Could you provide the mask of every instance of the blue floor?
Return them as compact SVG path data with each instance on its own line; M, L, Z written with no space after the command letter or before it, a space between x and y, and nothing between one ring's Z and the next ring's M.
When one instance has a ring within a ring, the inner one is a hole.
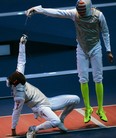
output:
M115 130L116 132L116 127L112 128L114 127L110 128L108 128L96 129L84 130L80 131L76 130L78 131L72 131L65 134L57 133L49 134L51 133L45 134L40 134L36 135L36 138L47 138L45 137L50 138L75 138L73 137L78 138L88 138L86 137L91 138L116 138L116 134ZM19 136L16 138L27 138L24 136Z

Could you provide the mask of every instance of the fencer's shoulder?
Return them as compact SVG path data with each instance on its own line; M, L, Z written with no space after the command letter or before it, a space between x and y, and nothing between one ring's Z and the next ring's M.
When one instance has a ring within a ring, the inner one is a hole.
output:
M99 8L93 7L92 10L93 15L98 16L103 13L98 9Z
M36 88L36 87L28 82L26 82L25 85L26 89L32 89Z

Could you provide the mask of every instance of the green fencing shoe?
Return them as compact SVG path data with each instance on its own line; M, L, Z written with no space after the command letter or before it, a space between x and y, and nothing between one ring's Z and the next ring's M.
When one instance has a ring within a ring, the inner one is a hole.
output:
M100 118L102 120L105 122L109 121L108 120L106 116L105 111L101 110L102 111L97 110L96 113Z
M93 112L93 108L91 106L90 109L87 109L85 110L84 123L88 123L91 119L91 115Z

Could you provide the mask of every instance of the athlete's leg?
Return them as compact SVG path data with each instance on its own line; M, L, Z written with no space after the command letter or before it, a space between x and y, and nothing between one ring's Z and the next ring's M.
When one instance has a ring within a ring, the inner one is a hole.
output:
M28 138L32 138L36 135L34 134L40 131L38 130L44 130L46 129L58 127L62 132L67 132L67 128L65 128L63 124L57 115L52 111L50 107L45 107L47 106L38 107L36 106L31 109L35 112L38 112L39 116L42 117L47 120L48 121L46 121L43 123L37 126L30 126L26 135L27 137Z
M51 109L52 108L46 107L40 107L39 109L38 107L39 116L40 116L46 119L46 120L48 120L43 123L37 126L36 127L36 132L40 130L51 128L57 127L62 130L66 131L67 129L63 126L62 125L62 124L59 118Z
M76 108L80 101L80 98L76 95L70 95L66 94L68 95L61 95L49 98L48 99L51 105L51 109L54 111L58 110L62 110L63 108L63 110L60 116L61 121L64 122L65 117L75 108Z
M88 87L89 75L88 77L89 73L88 75L89 69L89 59L88 55L85 54L81 49L77 49L77 67L78 71L79 81L81 85L81 90L84 103L85 107L85 112L84 121L85 123L89 122L91 118L91 114L93 111L93 110L90 105L89 92L89 85Z
M91 63L93 71L93 78L95 83L95 87L97 99L98 105L98 110L97 114L101 112L101 117L100 117L103 121L107 121L107 118L103 109L103 100L104 92L102 80L103 78L103 72L102 57L102 53L100 48L99 50L94 52L92 57L91 59Z

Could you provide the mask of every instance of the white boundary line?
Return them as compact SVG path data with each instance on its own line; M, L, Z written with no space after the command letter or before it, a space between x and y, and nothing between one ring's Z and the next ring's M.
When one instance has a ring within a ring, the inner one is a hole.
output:
M12 12L0 13L0 17L13 16L18 16L26 14L25 13L25 11L15 11L17 12ZM96 4L93 4L93 7L103 7L116 6L116 2L113 2L111 3ZM69 7L60 7L56 9L71 9L75 8L75 6L71 6Z
M45 73L31 74L26 75L24 76L28 79L35 78L48 77L56 76L65 75L76 74L79 72L76 70L65 70L67 71L63 71L51 72ZM116 66L105 66L107 67L103 67L103 71L116 70ZM6 78L8 77L0 77L0 82L5 81L6 81ZM89 72L92 72L92 70L90 67Z

